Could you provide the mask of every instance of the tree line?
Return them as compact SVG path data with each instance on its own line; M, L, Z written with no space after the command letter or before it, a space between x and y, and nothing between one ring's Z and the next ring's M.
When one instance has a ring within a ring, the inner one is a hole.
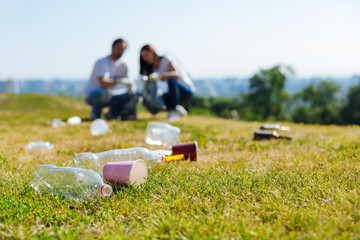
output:
M316 83L311 83L306 87L295 93L290 94L285 91L285 86L287 78L295 72L291 68L278 65L268 69L262 69L249 79L249 90L245 93L239 93L239 98L203 98L199 96L194 96L192 104L196 113L210 113L223 118L234 118L251 121L292 121L298 123L329 124L360 124L360 82L349 89L345 97L340 95L341 86L329 80L322 80Z

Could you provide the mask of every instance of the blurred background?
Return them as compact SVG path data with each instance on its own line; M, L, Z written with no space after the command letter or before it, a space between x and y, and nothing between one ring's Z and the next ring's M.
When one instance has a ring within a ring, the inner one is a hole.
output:
M249 120L263 120L270 119L325 123L349 123L343 120L317 120L311 115L331 102L337 105L337 116L343 115L342 110L349 104L350 92L356 100L358 95L357 87L360 77L360 14L360 2L356 0L337 1L333 0L293 1L278 0L270 1L260 0L250 1L228 0L221 2L213 0L196 0L170 1L158 0L118 1L70 0L54 1L26 0L10 1L0 0L0 27L1 31L0 44L0 91L16 93L34 92L81 97L84 84L90 76L93 65L97 59L109 54L113 40L119 37L125 38L129 44L123 58L128 63L132 77L137 78L139 70L139 50L144 44L151 43L160 54L171 54L179 60L191 75L198 89L194 104L220 116L239 118ZM276 110L254 112L245 108L256 108L266 102L276 106ZM220 106L222 114L210 108L216 101L226 102L228 107ZM329 99L315 100L310 98L321 94ZM263 99L255 99L259 94L267 97ZM305 113L309 116L299 120ZM330 112L335 112L333 105Z

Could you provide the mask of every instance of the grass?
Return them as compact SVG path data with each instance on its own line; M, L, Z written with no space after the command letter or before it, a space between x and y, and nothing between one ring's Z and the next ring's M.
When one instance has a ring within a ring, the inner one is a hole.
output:
M199 141L199 162L179 162L157 166L151 170L147 181L141 188L113 186L115 190L112 196L91 201L69 201L59 196L48 194L37 194L29 185L35 166L50 163L60 166L72 166L74 155L85 151L98 152L112 149L140 146L156 150L161 148L144 144L144 132L148 121L163 121L167 115L162 113L154 117L145 112L140 112L136 122L109 121L110 133L97 137L91 136L89 129L91 122L84 122L80 125L57 128L47 126L43 123L57 117L63 119L76 115L87 119L90 108L82 101L56 96L30 95L0 95L0 191L0 238L21 239L92 239L295 239L360 239L360 204L359 185L360 181L359 144L360 126L332 126L288 124L292 129L293 141L266 141L256 142L252 141L253 131L259 128L262 123L229 120L206 116L188 116L173 124L181 128L181 142ZM54 149L46 151L25 151L24 146L31 141L49 141L55 145Z

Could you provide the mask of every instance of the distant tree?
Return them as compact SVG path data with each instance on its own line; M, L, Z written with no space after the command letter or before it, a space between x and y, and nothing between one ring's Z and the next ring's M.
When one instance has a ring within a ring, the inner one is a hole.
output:
M349 91L347 98L347 103L341 111L343 119L344 119L345 123L350 124L360 124L360 81L359 84L350 88Z
M209 109L210 107L210 103L208 99L200 96L199 95L195 95L192 99L191 102L192 100L192 106L203 109Z
M243 104L245 105L247 109L251 109L251 114L248 114L248 116L252 116L254 121L255 120L278 119L282 119L284 114L285 104L286 100L288 99L288 95L284 89L286 81L286 74L291 73L292 75L293 71L289 66L284 68L278 65L270 69L262 69L251 78L249 79L250 85L249 89L249 93L245 96Z
M313 123L326 124L335 124L341 122L340 115L340 105L339 100L335 95L340 91L341 87L331 81L321 81L316 86L313 82L307 87L302 90L298 95L300 100L302 101L296 109L294 110L292 118L293 118L294 122Z
M232 99L220 97L221 98L211 98L210 101L210 111L214 113L217 116L225 118L232 118L234 117L232 113L234 113L233 109L234 110L235 110L239 109L239 103L237 99L232 98Z

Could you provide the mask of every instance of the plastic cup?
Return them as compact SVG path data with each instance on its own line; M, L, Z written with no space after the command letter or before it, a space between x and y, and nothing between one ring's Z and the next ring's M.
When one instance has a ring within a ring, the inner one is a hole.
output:
M92 135L97 136L104 134L109 130L109 126L108 125L104 120L100 119L95 119L91 125L90 130Z
M117 184L124 185L129 184L139 185L146 182L147 172L147 168L145 162L140 159L135 161L113 162L106 163L103 169L103 176L106 181Z
M198 146L196 141L188 143L174 145L170 146L170 150L172 151L172 155L177 155L184 154L184 158L186 159L190 159L190 161L197 161L197 152Z

